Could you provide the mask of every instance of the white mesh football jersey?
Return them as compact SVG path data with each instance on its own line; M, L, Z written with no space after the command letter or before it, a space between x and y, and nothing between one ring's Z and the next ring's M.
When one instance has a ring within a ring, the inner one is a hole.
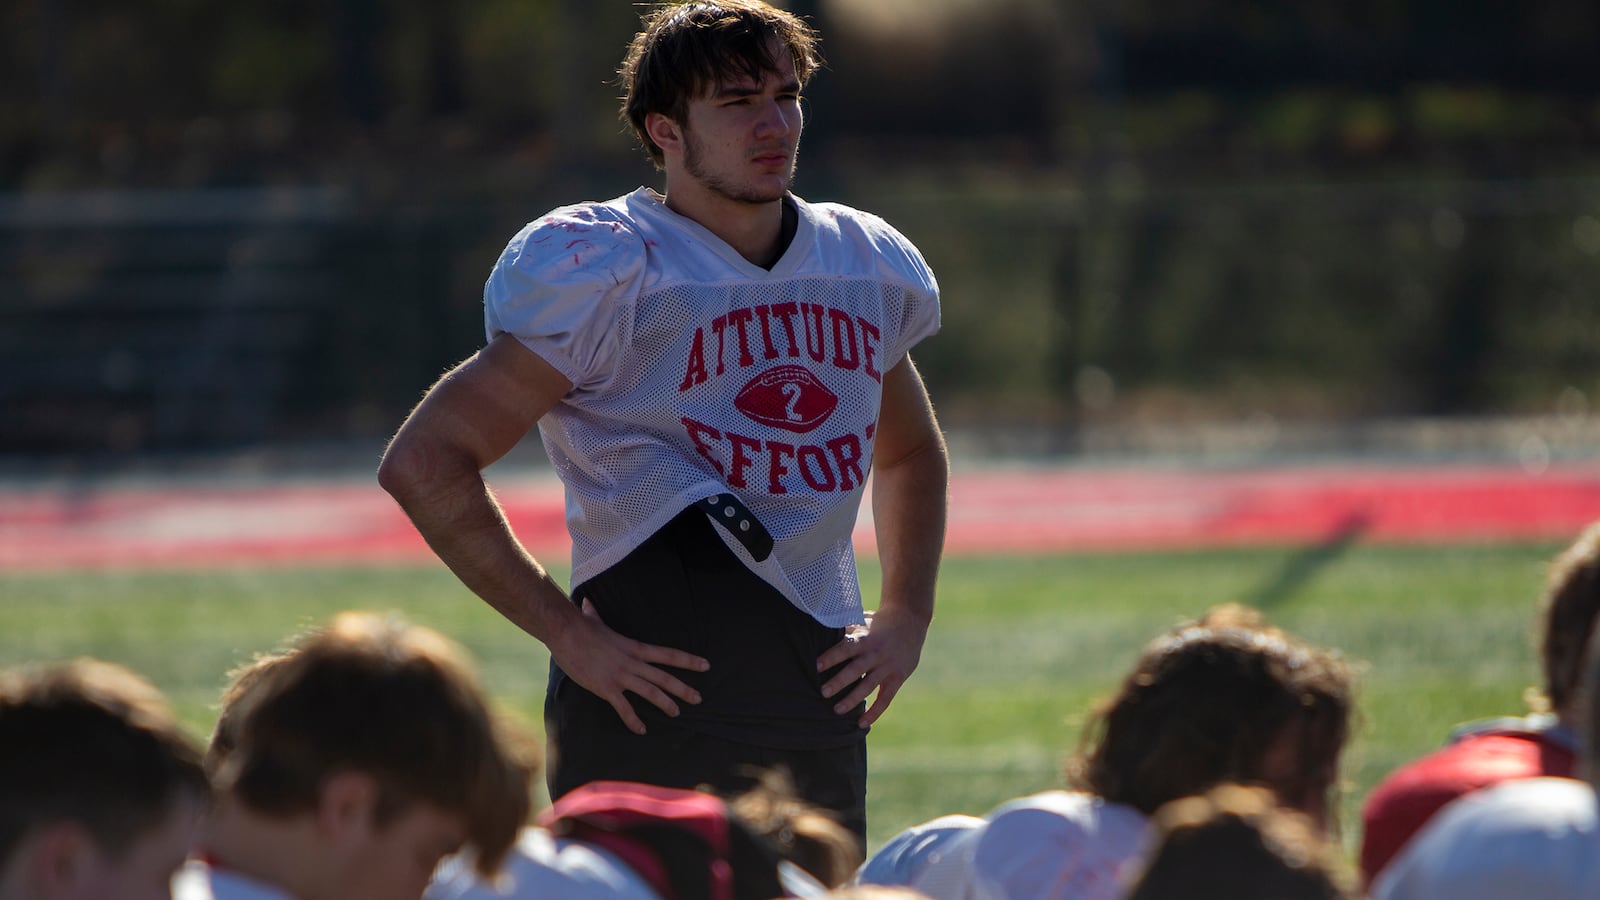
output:
M745 564L824 626L836 627L861 622L862 608L851 536L872 458L883 375L939 326L938 283L918 251L883 219L843 206L793 200L799 219L791 245L770 271L752 264L701 225L668 209L654 191L642 188L612 201L562 207L523 228L508 244L485 286L486 334L509 333L564 374L575 387L538 425L546 451L566 487L566 519L573 540L572 583L579 584L618 562L690 504L720 493L734 492L772 534L774 551L762 562L721 529L717 531Z

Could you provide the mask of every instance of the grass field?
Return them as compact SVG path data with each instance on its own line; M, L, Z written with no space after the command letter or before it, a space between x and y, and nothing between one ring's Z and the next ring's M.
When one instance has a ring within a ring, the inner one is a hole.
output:
M1347 546L1018 558L955 558L943 566L938 613L918 671L871 737L870 842L874 847L900 828L949 812L981 813L1006 798L1056 785L1060 759L1075 741L1083 713L1094 699L1110 690L1150 635L1217 602L1236 600L1258 605L1275 622L1314 642L1339 648L1362 665L1361 726L1346 759L1343 819L1347 845L1356 839L1359 803L1378 778L1399 763L1438 744L1452 724L1473 717L1520 712L1524 689L1538 680L1530 634L1545 561L1559 548L1552 544L1399 547ZM470 595L441 567L372 569L284 569L0 576L0 664L88 654L129 664L166 690L197 737L208 733L224 671L294 631L345 608L392 608L454 636L476 654L496 698L537 722L546 661L544 650ZM875 597L877 572L870 560L863 563L864 591Z

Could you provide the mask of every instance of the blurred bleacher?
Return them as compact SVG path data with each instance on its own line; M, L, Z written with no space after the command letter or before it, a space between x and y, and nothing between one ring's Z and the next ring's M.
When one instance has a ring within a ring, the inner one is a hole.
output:
M332 259L340 253L349 206L336 190L267 188L229 191L97 192L0 196L0 409L0 446L12 452L43 453L91 448L121 449L236 445L268 438L279 408L303 371L339 291Z
M944 329L915 353L958 457L977 459L1173 460L1226 463L1320 456L1514 459L1529 467L1600 453L1597 306L1587 301L1600 256L1600 181L1588 177L1507 183L1470 182L1090 192L1063 183L1016 190L949 182L937 197L910 181L866 183L808 175L812 200L843 196L902 225L940 274ZM481 281L510 233L554 203L622 189L614 176L598 187L560 182L533 190L402 203L336 187L25 192L0 196L0 473L247 459L252 467L366 468L427 384L482 342ZM540 464L537 447L518 457Z

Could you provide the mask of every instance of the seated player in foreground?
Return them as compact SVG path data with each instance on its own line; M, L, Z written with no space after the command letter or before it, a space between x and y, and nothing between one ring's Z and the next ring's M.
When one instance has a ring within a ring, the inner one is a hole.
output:
M817 896L847 880L860 859L854 834L827 815L795 797L786 780L771 772L756 780L759 786L727 800L706 792L622 782L592 782L568 793L541 814L537 825L526 828L502 869L489 879L473 871L465 854L446 862L425 894L427 900L528 900L552 896L576 900L607 898L710 897L743 900Z
M1342 849L1302 813L1282 807L1271 790L1227 784L1215 788L1203 795L1178 799L1163 805L1153 818L1155 835L1149 856L1144 860L1125 900L1355 900L1360 896L1353 871L1344 860Z
M1577 719L1581 722L1579 768L1588 780L1548 777L1518 778L1465 794L1441 808L1394 857L1373 884L1374 900L1426 900L1431 897L1458 900L1523 897L1545 900L1590 900L1600 896L1600 666L1595 641L1591 638Z
M144 900L168 897L171 876L187 855L207 802L208 788L198 747L182 732L160 692L140 676L114 663L87 660L21 667L0 673L0 900Z
M1522 718L1500 718L1466 724L1456 729L1446 746L1402 766L1379 783L1365 802L1360 863L1364 881L1369 885L1434 813L1459 796L1506 780L1539 776L1573 777L1577 750L1576 713L1585 663L1584 649L1600 615L1600 523L1595 523L1552 561L1540 606L1540 656L1544 681L1542 692L1531 699L1536 712Z
M515 839L530 810L529 767L518 755L518 741L494 718L465 651L435 631L410 624L395 614L341 613L324 628L302 636L288 652L237 677L217 735L225 742L212 753L217 800L200 842L200 853L173 880L177 900L336 900L417 900L442 858L467 844L486 872L492 872Z
M1092 712L1079 753L1066 765L1067 790L1051 790L1005 803L976 824L956 822L950 837L930 843L924 859L904 852L903 835L892 840L862 869L862 880L878 877L877 857L899 854L894 870L901 882L936 898L1007 898L1017 900L1120 898L1135 864L1151 840L1149 818L1162 804L1230 782L1269 788L1281 804L1304 813L1319 829L1328 827L1332 811L1329 799L1349 732L1353 701L1351 672L1338 654L1306 644L1263 622L1258 612L1228 604L1149 643L1117 692Z

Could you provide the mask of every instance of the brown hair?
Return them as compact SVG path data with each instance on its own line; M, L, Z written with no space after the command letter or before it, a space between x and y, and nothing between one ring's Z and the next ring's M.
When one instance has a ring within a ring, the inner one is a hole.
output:
M1358 895L1354 878L1338 849L1303 814L1280 806L1270 790L1224 783L1203 795L1177 799L1162 806L1154 816L1155 840L1149 856L1126 898L1133 900L1331 900L1354 900Z
M290 654L282 652L257 654L250 662L229 671L227 684L221 697L218 717L214 726L212 736L205 752L204 763L207 772L214 777L238 741L241 714L253 692L263 683L263 676L290 658Z
M1200 793L1224 781L1262 784L1277 789L1285 803L1317 808L1336 780L1337 762L1350 731L1353 701L1351 671L1337 654L1299 642L1279 629L1264 625L1257 612L1231 603L1150 643L1117 692L1094 708L1077 754L1066 764L1067 783L1150 814L1169 800ZM1272 753L1285 739L1296 742L1294 774L1288 777L1268 771Z
M643 20L641 29L634 37L618 73L618 82L623 91L621 113L658 168L664 164L663 150L648 136L644 121L650 113L659 113L681 124L685 122L688 103L732 79L747 76L756 79L779 70L774 51L780 48L792 57L799 84L803 87L821 65L817 34L802 18L758 0L690 0L658 5Z
M0 863L7 859L30 829L47 822L68 820L82 823L102 850L114 856L128 850L139 836L161 824L185 795L202 800L209 794L198 746L182 732L164 698L146 679L119 665L90 659L31 665L0 673Z
M529 815L532 742L513 734L491 711L464 649L434 630L410 624L398 615L347 612L335 617L326 628L305 634L287 654L253 670L250 681L235 678L233 748L222 756L216 776L219 788L232 791L246 805L263 814L285 816L316 809L325 777L350 769L371 775L380 786L376 823L387 824L420 802L464 816L480 873L493 873Z
M863 854L855 834L841 824L827 811L799 798L790 776L784 770L765 770L758 775L755 786L727 800L730 812L771 845L778 855L804 870L827 887L837 887L849 880L863 860Z
M1542 661L1544 699L1557 712L1575 700L1583 679L1585 648L1600 613L1600 521L1587 527L1576 540L1551 561L1541 604L1540 652Z

